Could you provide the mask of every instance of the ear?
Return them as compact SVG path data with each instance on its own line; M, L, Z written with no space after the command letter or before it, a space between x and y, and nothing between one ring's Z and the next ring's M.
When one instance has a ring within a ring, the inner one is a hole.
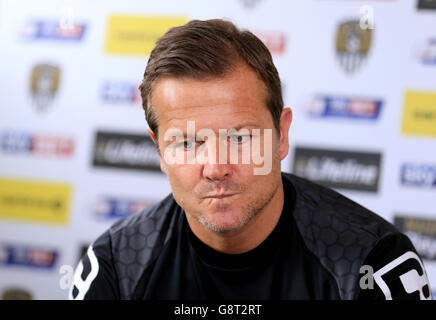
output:
M149 127L148 130L150 136L154 143L158 146L156 138L153 132Z
M285 108L282 112L280 120L280 156L282 161L287 155L289 151L289 130L292 120L292 110L289 108Z
M159 157L160 159L160 165L161 171L165 173L166 175L166 168L163 160L160 154L160 150L158 146L158 142L153 132L149 127L148 130L150 136L157 148Z

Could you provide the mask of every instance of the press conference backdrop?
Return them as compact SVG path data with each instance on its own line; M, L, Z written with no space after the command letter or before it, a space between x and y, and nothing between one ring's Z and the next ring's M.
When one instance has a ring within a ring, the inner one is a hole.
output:
M114 1L47 1L0 0L0 298L66 299L71 281L71 271L88 245L114 222L160 200L171 191L166 176L159 171L159 160L148 135L138 89L151 50L156 40L170 27L183 24L191 19L226 18L258 35L271 51L282 80L285 105L293 109L294 119L290 131L291 151L282 163L283 169L331 187L378 213L408 235L424 260L433 292L436 285L436 0L381 0L377 1L303 0L148 1L138 0Z

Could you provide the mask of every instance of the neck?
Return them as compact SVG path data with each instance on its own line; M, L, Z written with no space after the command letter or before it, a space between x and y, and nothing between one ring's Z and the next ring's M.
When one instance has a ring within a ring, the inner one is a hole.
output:
M198 238L204 243L215 250L223 253L232 254L240 254L252 250L262 243L273 231L279 220L283 209L284 201L284 192L281 178L279 185L274 195L266 206L244 226L238 230L226 232L216 232L211 230L199 222L188 214L186 216L189 226L194 234Z

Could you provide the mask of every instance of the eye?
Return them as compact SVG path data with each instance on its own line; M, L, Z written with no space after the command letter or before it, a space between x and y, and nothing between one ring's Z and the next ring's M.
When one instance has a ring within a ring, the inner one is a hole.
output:
M188 141L184 141L183 144L184 149L188 150L192 148L194 146L194 142L191 140L186 140Z
M237 143L240 144L245 142L249 140L250 136L251 135L231 135L230 138L231 142Z

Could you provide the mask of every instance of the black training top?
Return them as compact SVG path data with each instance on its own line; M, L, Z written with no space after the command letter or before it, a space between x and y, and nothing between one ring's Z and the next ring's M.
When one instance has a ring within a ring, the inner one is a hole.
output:
M138 213L117 222L91 245L76 269L70 298L77 299L289 299L432 299L424 267L410 240L382 218L336 192L291 174L282 173L285 198L282 214L273 232L257 248L242 254L226 254L215 251L199 240L191 231L183 210L170 195L160 202Z

